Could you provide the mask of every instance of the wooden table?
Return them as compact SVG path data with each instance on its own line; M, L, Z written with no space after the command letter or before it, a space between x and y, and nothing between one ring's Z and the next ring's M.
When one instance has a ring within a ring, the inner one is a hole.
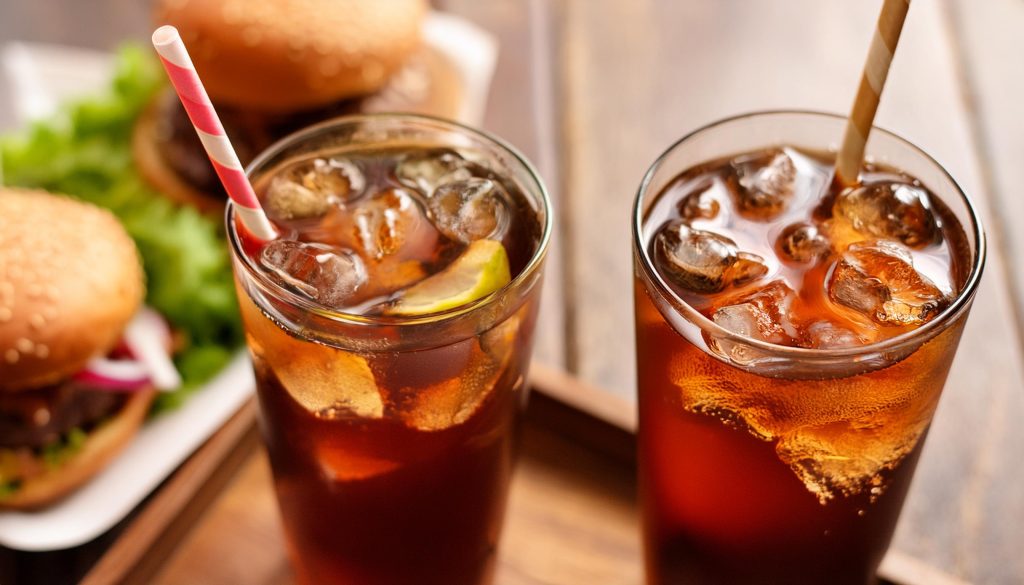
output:
M440 4L494 31L503 45L485 126L515 143L537 162L556 199L559 233L550 268L538 356L544 363L568 370L631 404L634 387L628 210L643 171L670 142L705 122L744 111L782 107L845 111L853 95L880 1L758 0L448 0ZM1019 463L1024 434L1024 292L1024 231L1015 230L1013 217L1024 217L1024 199L1013 188L1024 183L1024 58L1024 4L1019 0L918 0L912 8L877 121L918 144L945 165L981 207L990 234L990 261L895 538L894 548L974 583L1009 584L1024 582L1024 468ZM147 5L129 0L85 2L40 0L5 4L0 11L0 40L35 40L111 49L125 38L144 40L149 29ZM635 555L635 541L624 531L606 550ZM540 569L510 583L562 583ZM639 573L635 570L587 582L634 583ZM553 515L528 526L540 533L559 519ZM252 462L243 477L260 478L264 468ZM0 86L0 127L7 121L4 90ZM508 540L518 539L516 525L528 521L512 517ZM527 465L520 470L519 484L536 472ZM279 546L268 531L267 546Z

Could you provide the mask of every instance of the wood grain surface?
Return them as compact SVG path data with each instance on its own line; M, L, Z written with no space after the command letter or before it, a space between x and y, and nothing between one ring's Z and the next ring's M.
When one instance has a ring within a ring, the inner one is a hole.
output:
M1024 232L1016 226L1017 218L1024 217L1024 197L1022 193L1024 178L1024 82L1024 38L1019 31L1024 19L1024 3L1019 0L946 0L949 6L951 34L957 49L957 67L974 134L974 143L983 181L995 207L1002 211L990 218L989 231L1002 254L1016 302L1015 314L1018 334L1024 333L1024 270L1019 269L1024 261Z

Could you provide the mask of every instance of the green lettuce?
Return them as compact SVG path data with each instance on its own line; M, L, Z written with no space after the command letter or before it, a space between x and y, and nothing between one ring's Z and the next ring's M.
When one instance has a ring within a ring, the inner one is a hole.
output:
M155 93L165 87L165 75L155 57L137 45L119 50L115 77L107 94L66 104L58 116L32 124L25 132L0 138L0 160L4 185L38 188L69 195L111 210L121 221L140 249L147 280L147 303L161 313L186 337L186 348L174 358L185 382L182 390L159 396L156 409L177 406L191 390L203 384L224 367L243 340L228 253L221 222L191 209L176 206L146 185L133 165L130 142L134 122Z
M43 447L41 454L43 460L48 469L53 469L58 467L80 451L86 441L87 433L78 427L74 427L58 440Z

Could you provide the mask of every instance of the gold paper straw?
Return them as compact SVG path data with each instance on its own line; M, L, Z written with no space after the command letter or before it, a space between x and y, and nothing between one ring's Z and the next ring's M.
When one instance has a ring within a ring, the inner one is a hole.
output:
M865 147L877 110L880 98L911 0L885 0L880 15L861 78L859 87L846 128L842 145L836 160L836 180L843 188L857 184L859 172L864 156Z

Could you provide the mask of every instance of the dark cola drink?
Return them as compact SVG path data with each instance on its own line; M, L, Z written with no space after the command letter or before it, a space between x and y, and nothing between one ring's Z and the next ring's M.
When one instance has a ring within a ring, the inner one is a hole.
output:
M238 234L235 260L248 343L254 361L262 426L293 564L302 583L479 585L491 582L512 467L514 430L525 395L524 383L539 298L539 268L544 249L547 209L542 190L527 170L508 167L481 137L481 147L449 148L441 138L422 140L441 130L474 136L470 131L431 120L408 117L373 117L337 122L337 128L296 139L254 173L255 188L282 237L265 245ZM352 128L370 135L363 143L351 137Z
M783 145L712 160L682 171L665 183L642 214L635 295L640 417L640 474L647 575L649 584L869 584L887 548L962 331L966 310L950 317L949 310L966 287L974 261L967 235L952 210L920 181L891 165L867 163L856 187L839 191L831 186L833 155Z

